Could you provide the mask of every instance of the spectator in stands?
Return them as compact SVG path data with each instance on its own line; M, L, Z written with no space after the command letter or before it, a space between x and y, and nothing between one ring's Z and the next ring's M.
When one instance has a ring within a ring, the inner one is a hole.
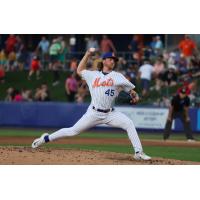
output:
M21 51L24 47L24 43L22 39L18 34L16 37L15 51L17 52L17 53Z
M156 36L155 38L156 38L154 49L155 54L157 55L161 55L162 54L163 46L163 42L161 40L160 36Z
M129 65L129 67L127 69L126 74L125 74L128 80L135 85L136 85L137 71L137 65L133 64Z
M153 59L155 55L156 57L156 51L155 47L156 43L156 36L154 36L153 35L152 40L150 43L150 47L152 51L151 52L151 56Z
M164 96L162 97L161 98L160 107L169 107L170 105L170 99L168 97Z
M60 82L60 78L59 69L60 65L59 60L59 54L62 48L62 47L58 39L59 38L54 38L50 47L49 51L51 62L49 66L49 67L53 72L53 81L52 85L55 86L59 84Z
M42 101L50 101L51 100L50 96L50 92L47 84L45 83L44 82L41 86L42 93L41 96Z
M44 69L46 68L46 65L48 61L48 55L50 43L45 36L42 36L42 37L37 47L37 51L42 51L40 52L41 58L41 62Z
M63 69L65 65L66 57L66 55L68 51L65 40L64 40L63 36L59 36L58 39L58 40L60 43L61 47L58 57L59 62L60 66L60 68L62 68Z
M6 46L5 47L6 53L9 54L11 52L15 51L15 46L17 42L16 36L14 34L10 34L5 43Z
M18 56L17 61L17 63L19 70L23 70L27 65L29 68L29 61L28 63L29 59L29 52L24 48L23 48Z
M112 52L116 52L116 49L111 39L109 39L107 35L103 35L102 39L100 43L100 49L101 53Z
M12 71L16 70L17 66L16 58L17 60L16 55L15 51L11 51L8 56L7 71Z
M0 64L0 83L4 83L5 81L5 71L3 65Z
M34 56L31 62L31 66L28 77L28 80L31 80L31 76L35 73L36 73L36 79L39 80L40 78L40 68L41 66L39 58L36 56Z
M13 101L16 102L22 102L23 100L23 98L21 92L17 89L15 89L14 92L14 96Z
M177 65L177 69L180 75L182 75L188 73L187 62L185 58L186 57L182 57L178 60Z
M167 66L168 68L172 68L176 69L177 68L176 63L177 65L176 60L176 54L174 52L170 52L172 53L169 53L169 56L167 62Z
M50 99L50 93L48 87L46 83L44 83L38 88L36 88L36 90L34 98L36 101L50 101L51 97Z
M141 80L142 96L143 97L147 97L149 94L150 82L152 78L153 70L153 66L151 65L149 60L145 60L143 65L139 68L138 76Z
M169 53L165 48L163 51L162 57L163 55L163 60L167 65L169 57Z
M86 95L87 97L88 92L87 85L85 81L80 81L79 84L78 90L76 96L75 96L77 104L78 103L83 103L85 99Z
M67 97L69 102L74 102L75 100L75 96L77 92L78 88L78 83L76 79L76 75L75 72L73 73L66 79L65 84L65 93Z
M158 92L159 91L163 84L162 80L165 69L165 65L162 59L161 60L160 58L156 60L154 64L153 70L155 79L155 88Z
M153 103L154 106L165 107L169 107L170 106L170 102L169 98L165 97L167 96L162 96L160 99L159 97L155 103Z
M133 64L133 63L137 65L139 69L139 65L140 67L143 63L141 54L138 52L134 52L132 55L132 59L129 64ZM147 60L149 59L144 59Z
M163 75L163 79L164 85L168 87L169 86L173 86L177 85L177 77L176 68L175 68L171 66L169 67L171 68L169 68L165 71Z
M42 36L42 37L37 47L37 50L41 50L42 55L44 55L48 54L48 52L50 44L48 40L47 40L45 36Z
M143 59L151 59L152 53L152 49L150 48L151 47L147 45L143 47L145 48L142 49L143 53L142 51L143 56Z
M72 34L71 36L70 34L69 43L70 52L73 58L75 56L76 48L76 44L77 40L75 35Z
M17 37L16 35L16 39L17 41L15 46L16 56L16 65L17 65L19 70L23 70L24 68L25 61L26 57L25 57L27 54L27 50L25 49L25 45L21 37L18 35Z
M39 87L35 89L34 100L36 101L40 101L41 97L40 98L41 94L41 88Z
M6 92L5 102L6 101L12 102L14 97L14 88L13 87L9 87Z
M5 69L7 61L6 55L4 49L1 49L0 54L0 65Z
M139 50L138 36L137 35L133 35L132 39L129 44L128 47L128 49L132 52L138 52Z
M130 54L129 58L131 58L131 55L134 53L139 51L139 45L138 36L137 35L133 35L132 40L130 42L128 46L129 52L130 50Z
M153 51L155 49L156 39L155 35L154 37L153 35L152 40L150 44L150 46L152 49Z
M76 70L78 66L78 60L76 58L72 58L74 59L71 59L69 66L70 70L70 72L72 72L76 71Z
M200 59L199 55L193 55L191 59L191 64L190 73L191 71L194 75L195 73L200 71Z
M21 52L24 48L24 44L20 36L18 36L20 35L16 36L15 53L16 51L17 59L21 53Z
M30 90L22 89L22 93L21 94L24 102L25 101L29 102L33 101L32 91Z
M192 55L196 52L194 51L197 51L196 43L188 36L190 35L185 35L184 39L180 41L179 45L178 45L181 52L182 56L186 58L187 62L187 68L190 68L191 63L190 63Z
M86 50L88 50L90 48L95 48L97 52L98 50L99 52L99 46L98 42L92 34L89 38L85 38L86 42Z

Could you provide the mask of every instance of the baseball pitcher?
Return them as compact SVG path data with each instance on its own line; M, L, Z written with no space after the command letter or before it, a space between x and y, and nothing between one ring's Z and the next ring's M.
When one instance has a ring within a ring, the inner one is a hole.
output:
M87 63L91 55L95 52L95 48L90 48L85 54L80 62L78 67L77 72L88 85L91 96L91 103L87 111L77 123L73 127L67 128L63 128L51 134L45 133L39 138L35 139L32 144L32 148L36 148L47 142L55 140L60 138L77 135L82 132L97 125L102 124L106 124L113 127L118 127L124 129L127 133L135 152L134 159L139 160L150 160L151 158L144 153L141 143L134 125L132 120L128 118L125 114L115 110L113 106L116 98L121 90L130 93L132 98L131 102L135 104L139 101L138 95L134 90L135 86L125 78L122 74L117 72L113 70L118 59L114 54L110 52L106 53L102 56L102 61L103 63L101 71L91 71L86 69Z

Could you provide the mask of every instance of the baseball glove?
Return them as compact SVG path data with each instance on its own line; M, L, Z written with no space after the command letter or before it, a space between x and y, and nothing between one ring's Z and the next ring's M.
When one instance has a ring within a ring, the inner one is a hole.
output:
M117 104L131 104L135 105L139 100L139 97L135 91L134 92L136 93L129 92L131 93L124 92L126 91L121 91L119 94L119 95L116 101Z

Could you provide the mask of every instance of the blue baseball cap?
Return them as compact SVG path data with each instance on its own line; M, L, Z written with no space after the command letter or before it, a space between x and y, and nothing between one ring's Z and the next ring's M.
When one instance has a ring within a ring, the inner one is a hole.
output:
M115 56L115 54L111 52L106 52L108 53L104 53L102 56L102 58L103 60L107 58L113 58L115 61L116 63L119 59Z

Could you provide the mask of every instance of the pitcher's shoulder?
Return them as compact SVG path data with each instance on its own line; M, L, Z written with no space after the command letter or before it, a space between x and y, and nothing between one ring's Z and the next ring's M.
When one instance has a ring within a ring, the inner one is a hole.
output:
M112 70L113 75L120 77L123 77L124 76L121 72L113 71Z
M113 74L118 75L122 75L122 73L117 71L112 71Z

